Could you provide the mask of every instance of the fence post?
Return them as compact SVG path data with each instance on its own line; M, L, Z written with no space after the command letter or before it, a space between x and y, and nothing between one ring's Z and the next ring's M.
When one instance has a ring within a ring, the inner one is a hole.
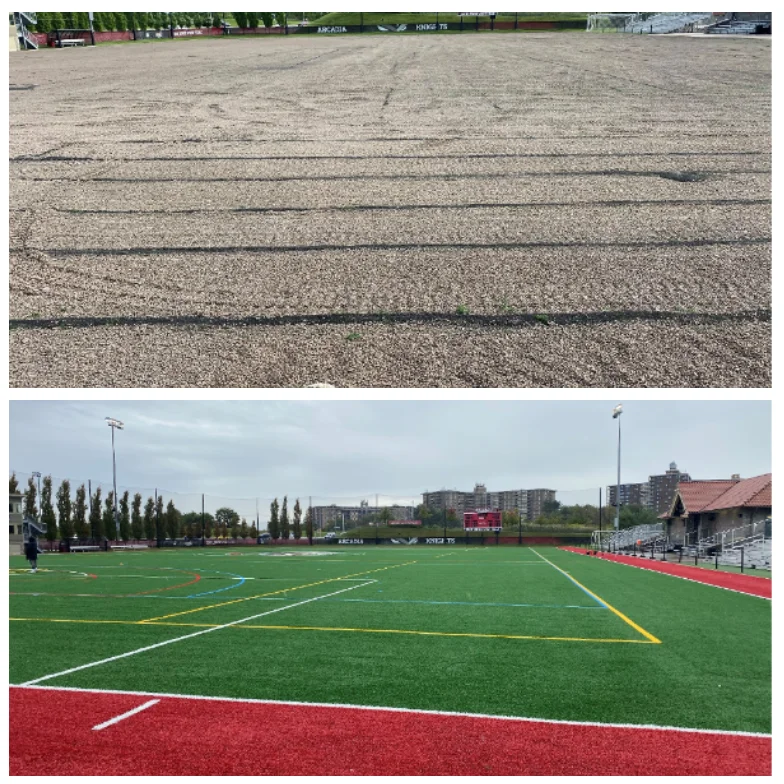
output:
M695 546L695 566L699 565L698 564L698 548L699 547Z
M679 551L679 560L678 558L679 565L682 561L683 549L682 547Z
M745 548L741 546L741 573L745 572L744 571L744 554Z
M717 571L718 567L718 548L715 552L715 568Z

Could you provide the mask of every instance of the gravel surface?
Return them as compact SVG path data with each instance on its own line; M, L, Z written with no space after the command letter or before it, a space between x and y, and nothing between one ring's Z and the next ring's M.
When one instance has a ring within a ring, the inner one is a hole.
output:
M167 42L54 51L10 57L10 85L33 88L10 91L10 382L12 386L510 386L710 386L770 386L771 230L771 57L770 40L531 33L485 35L301 37Z

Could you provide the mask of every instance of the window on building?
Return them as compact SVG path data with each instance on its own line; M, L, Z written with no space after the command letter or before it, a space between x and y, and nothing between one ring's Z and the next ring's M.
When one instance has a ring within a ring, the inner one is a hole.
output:
M15 526L11 525L9 527L9 532L10 534L14 534L14 527Z

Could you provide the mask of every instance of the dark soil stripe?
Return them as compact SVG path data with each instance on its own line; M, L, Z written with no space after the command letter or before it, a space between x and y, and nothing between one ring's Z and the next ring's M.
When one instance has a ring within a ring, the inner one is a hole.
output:
M669 207L684 206L747 206L772 203L770 199L720 199L667 200L607 200L564 202L469 203L463 204L353 205L315 207L247 207L216 209L132 210L64 209L55 208L55 212L71 214L88 214L107 215L124 214L157 215L191 214L286 213L389 211L439 210L518 208L534 208L616 207L660 205Z
M313 175L278 177L134 177L81 177L77 176L63 177L15 177L15 181L66 182L159 183L230 182L228 183L253 182L340 181L382 180L436 180L457 181L469 179L518 179L530 177L544 177L611 176L634 177L663 177L669 179L702 179L707 176L720 175L729 175L733 176L767 174L771 173L772 169L758 169L756 170L704 170L700 172L677 172L610 170L565 170L534 172L466 173L410 174L405 173L393 174L371 174Z
M101 163L126 162L141 163L148 162L241 161L303 161L358 160L449 160L472 159L525 159L548 158L586 158L667 157L671 156L692 157L716 157L770 155L770 152L741 151L735 152L611 152L580 153L474 153L436 154L332 155L319 156L307 155L231 156L153 156L140 159L128 157L106 158L87 156L19 156L11 158L10 162L92 162Z
M91 328L107 326L238 327L270 327L300 325L378 324L432 323L487 327L544 327L554 324L562 326L603 324L637 320L648 321L672 321L682 324L739 322L744 321L771 321L771 309L758 309L731 313L694 313L651 311L608 311L587 313L513 314L494 315L420 312L398 313L353 313L305 314L270 316L215 317L195 315L185 316L104 316L9 319L9 329Z
M519 140L534 141L548 141L598 139L609 141L620 139L643 139L658 138L658 134L642 134L638 133L622 134L600 133L602 134L553 135L541 136L525 135L491 136L478 135L474 136L399 136L395 137L383 136L374 136L362 138L339 137L330 139L285 137L279 138L252 138L246 137L211 139L207 138L190 138L165 140L159 139L130 139L118 140L117 144L150 145L179 144L235 144L239 143L260 144L301 143L343 143L443 141L515 141ZM753 132L740 134L738 132L726 133L710 132L712 133L682 133L684 138L746 138L757 137L770 138L768 133Z
M276 253L327 251L348 252L358 250L480 249L494 250L502 249L557 248L565 247L596 248L626 247L631 248L724 246L738 246L764 244L770 243L770 238L746 238L725 240L707 239L685 240L655 240L620 242L588 242L584 241L562 242L544 242L452 243L369 243L349 245L326 244L322 245L212 246L175 246L116 248L77 248L69 249L28 247L27 251L44 253L54 256L129 256L175 254Z

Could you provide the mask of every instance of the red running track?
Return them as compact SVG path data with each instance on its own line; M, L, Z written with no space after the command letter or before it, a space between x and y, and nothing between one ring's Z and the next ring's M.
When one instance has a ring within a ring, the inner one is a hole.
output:
M155 699L156 695L10 687L10 775L88 775L455 775L771 775L771 736L537 721L349 707L284 704L157 695L160 702L99 731L92 728Z
M772 598L772 579L731 572L713 571L704 568L658 561L647 558L599 552L595 557L646 569L657 571L690 580L743 593L770 599ZM566 547L560 549L579 554L586 555L590 552L584 548Z

